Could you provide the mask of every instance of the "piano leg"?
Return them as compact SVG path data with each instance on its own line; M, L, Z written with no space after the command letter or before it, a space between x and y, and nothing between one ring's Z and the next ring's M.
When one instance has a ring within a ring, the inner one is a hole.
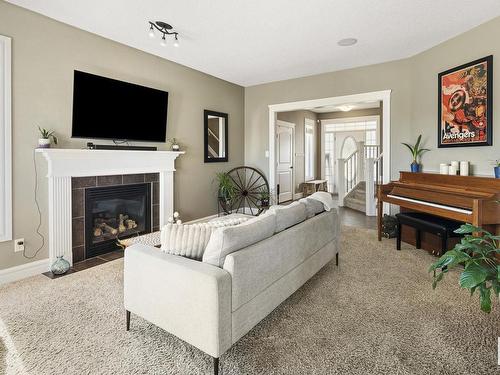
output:
M380 198L377 201L377 227L378 237L378 241L381 241L382 239L382 223L383 207L383 203Z
M448 246L448 239L446 235L442 237L442 247L440 255L442 256L447 250Z

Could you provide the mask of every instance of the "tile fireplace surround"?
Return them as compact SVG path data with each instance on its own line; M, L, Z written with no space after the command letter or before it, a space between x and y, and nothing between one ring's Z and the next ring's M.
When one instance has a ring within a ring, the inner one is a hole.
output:
M49 229L49 266L60 254L73 265L72 242L72 178L79 177L148 174L159 174L159 227L163 225L172 214L174 205L173 198L173 174L175 170L174 163L175 159L185 152L161 151L100 150L72 149L37 149L37 152L42 154L48 163L48 185Z

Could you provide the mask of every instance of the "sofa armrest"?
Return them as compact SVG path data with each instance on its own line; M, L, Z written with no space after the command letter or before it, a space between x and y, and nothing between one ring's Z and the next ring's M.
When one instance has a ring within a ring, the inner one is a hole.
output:
M160 327L212 356L217 358L227 350L232 345L231 328L231 277L227 271L209 264L165 253L156 248L141 244L135 244L125 250L124 271L124 301L125 309Z

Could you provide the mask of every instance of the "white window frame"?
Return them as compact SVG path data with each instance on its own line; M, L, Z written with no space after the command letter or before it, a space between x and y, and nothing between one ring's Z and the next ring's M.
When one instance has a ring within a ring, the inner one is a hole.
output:
M316 157L316 147L315 143L316 137L316 126L315 121L311 119L305 118L304 121L304 181L310 181L315 179L316 165L315 161ZM313 139L311 153L312 151L312 155L307 155L306 148L307 142L307 130L312 128L312 137ZM312 158L312 175L307 176L306 170L307 172L308 156Z
M11 38L0 35L0 242L12 240L12 167L11 144L12 140L11 135L11 113L12 109L11 90Z

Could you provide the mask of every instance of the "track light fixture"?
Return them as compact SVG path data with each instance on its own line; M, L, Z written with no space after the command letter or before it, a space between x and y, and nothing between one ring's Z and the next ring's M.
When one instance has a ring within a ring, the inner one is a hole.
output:
M148 34L151 38L155 38L155 29L161 33L161 40L160 45L164 47L167 45L166 36L169 35L174 35L174 41L173 45L178 48L179 44L178 32L172 30L173 28L171 25L161 21L154 21L156 22L149 21L150 29Z

